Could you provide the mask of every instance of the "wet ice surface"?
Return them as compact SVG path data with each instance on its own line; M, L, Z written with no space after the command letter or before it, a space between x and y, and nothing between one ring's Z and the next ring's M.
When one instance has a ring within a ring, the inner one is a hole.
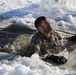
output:
M40 16L45 16L51 20L52 25L53 29L57 29L71 33L76 34L76 13L75 9L76 5L76 1L74 0L71 1L67 0L44 0L46 1L40 0L13 0L15 1L9 0L0 0L0 28L8 28L6 27L13 29L11 30L9 29L0 31L0 49L1 51L8 46L7 44L12 40L17 37L21 35L25 35L27 33L32 34L33 34L32 32L30 33L27 31L26 32L26 28L30 29L35 30L34 23L35 19ZM75 51L71 52L68 57L69 57L69 61L64 65L58 66L56 66L50 63L46 63L39 59L39 56L35 54L30 58L26 57L22 57L18 55L4 53L0 53L0 60L2 59L4 60L0 61L0 75L51 75L76 75L76 48ZM62 37L72 36L73 35L68 35L61 32ZM13 46L12 45L12 49L19 48L20 48L19 46L20 44L17 44L17 47L16 45L16 41L15 44L16 47ZM11 26L12 23L13 25L13 27L9 27ZM24 39L24 37L26 38L25 36L21 37ZM67 56L67 54L65 53L63 54ZM16 40L17 42L18 43L19 43L18 40ZM50 3L52 4L50 7ZM74 71L75 73L72 72Z

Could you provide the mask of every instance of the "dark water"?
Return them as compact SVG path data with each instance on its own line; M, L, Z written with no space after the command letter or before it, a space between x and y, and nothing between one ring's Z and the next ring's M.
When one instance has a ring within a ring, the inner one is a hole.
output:
M13 42L15 38L16 38L20 35L27 35L31 37L31 35L33 35L37 32L28 28L20 27L11 25L11 26L8 27L0 30L0 51L4 51L6 49L4 48L6 44L7 45L9 42Z

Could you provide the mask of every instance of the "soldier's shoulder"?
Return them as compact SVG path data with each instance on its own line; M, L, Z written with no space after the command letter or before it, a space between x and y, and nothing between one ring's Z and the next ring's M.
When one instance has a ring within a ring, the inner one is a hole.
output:
M53 30L52 31L53 34L57 34L59 33Z
M39 42L40 41L39 32L38 32L32 37L32 41L35 42Z
M56 31L52 30L52 33L55 34L60 35L60 33Z
M62 37L60 33L56 31L52 30L54 31L52 31L54 35L55 35L61 39Z
M33 37L32 38L32 39L36 39L39 38L39 33L37 33L39 32L35 33Z

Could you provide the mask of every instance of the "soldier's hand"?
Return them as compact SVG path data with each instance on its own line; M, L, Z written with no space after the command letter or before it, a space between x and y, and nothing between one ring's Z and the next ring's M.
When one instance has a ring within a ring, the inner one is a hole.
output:
M58 56L50 55L52 56L48 56L47 55L46 60L49 60L53 62L58 65L64 64L68 61L67 60L64 56Z
M70 36L69 41L73 41L76 42L76 35L75 35L71 37Z

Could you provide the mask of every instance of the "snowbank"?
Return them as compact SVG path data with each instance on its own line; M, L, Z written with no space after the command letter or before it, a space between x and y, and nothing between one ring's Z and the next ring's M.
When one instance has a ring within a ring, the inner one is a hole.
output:
M15 25L18 25L26 27L26 26L32 29L36 29L34 26L34 22L36 18L43 15L44 16L49 17L47 18L52 19L56 22L55 23L53 27L57 28L60 27L58 28L65 30L66 28L66 31L71 31L69 32L73 31L71 32L76 33L76 24L75 26L76 22L76 13L75 9L74 11L72 11L67 8L67 4L69 8L70 2L67 1L69 0L64 1L66 0L63 1L64 0L59 1L61 0L53 1L55 0L44 0L46 1L40 0L14 0L16 1L9 0L5 1L7 0L3 0L1 1L0 2L0 25L4 24L3 25L3 26L0 26L0 28L3 27L2 28L6 27L10 24L15 23ZM73 5L73 2L75 6L75 0L74 0L71 2L72 4L71 6L74 7ZM64 6L65 4L65 8ZM59 26L56 26L57 25Z
M36 54L34 54L31 58L25 57L19 57L21 56L16 57L14 61L11 61L5 60L1 62L0 63L1 67L0 65L0 75L50 75L50 74L52 75L75 75L70 73L70 74L69 73L69 71L65 70L60 70L57 66L53 67L50 65L50 66L41 60L40 60L38 55Z
M19 19L15 21L14 25L20 26L24 26L26 28L27 27L33 30L37 30L36 29L34 25L35 18L31 16L33 15L31 14L29 14L23 17L24 18L19 18Z

